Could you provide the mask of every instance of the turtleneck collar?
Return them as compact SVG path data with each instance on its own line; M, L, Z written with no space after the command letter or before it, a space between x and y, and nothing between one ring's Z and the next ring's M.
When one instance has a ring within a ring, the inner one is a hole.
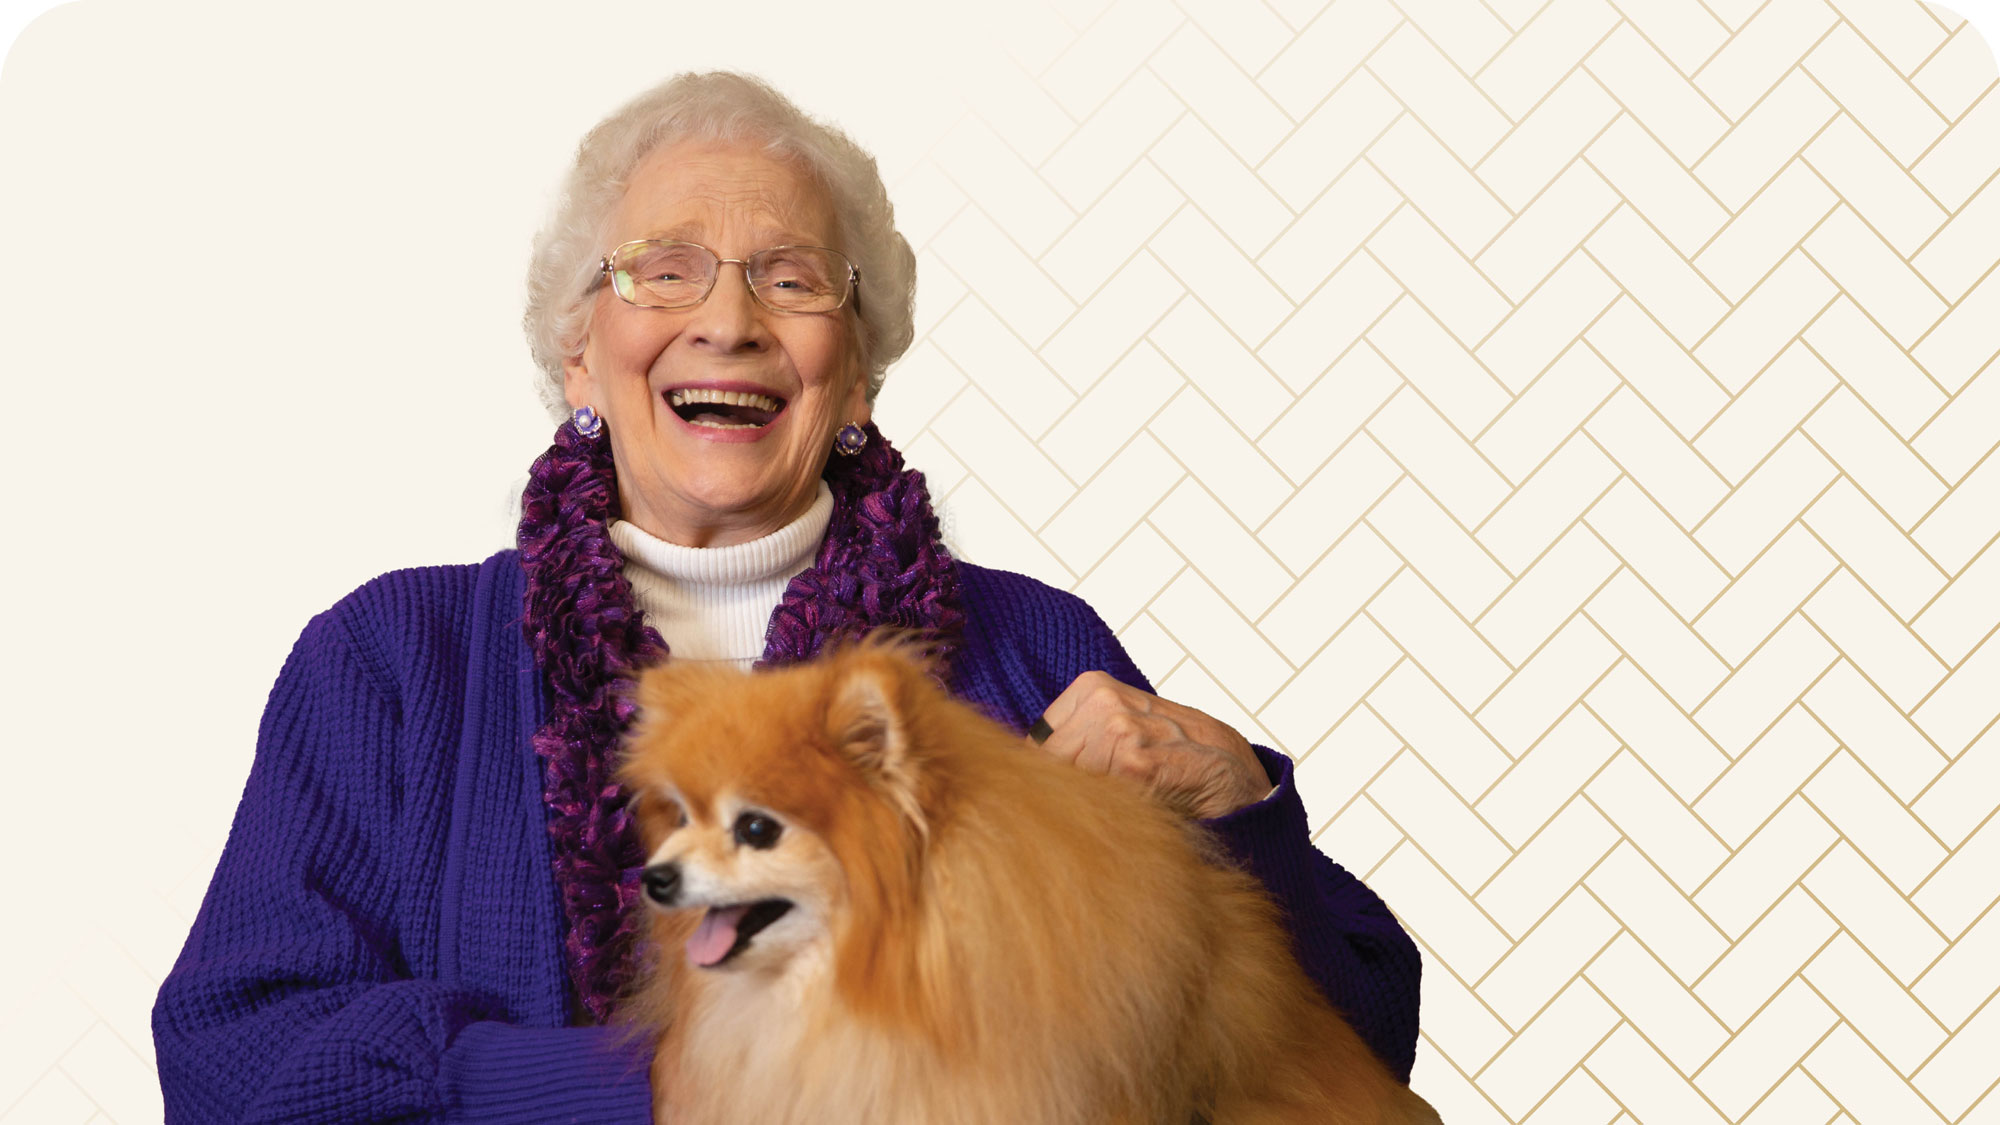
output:
M638 566L659 577L683 583L706 585L732 585L782 577L788 579L809 565L825 535L832 514L833 496L826 482L821 479L813 504L795 521L758 539L723 547L695 548L672 543L654 536L628 521L614 520L609 525L610 538L623 555L629 568Z
M810 567L826 534L835 502L827 483L820 481L814 502L796 521L755 540L723 547L695 548L664 541L627 521L611 520L607 534L624 558L624 572L640 611L666 642L675 659L733 661L746 668L762 655L768 624L791 578Z

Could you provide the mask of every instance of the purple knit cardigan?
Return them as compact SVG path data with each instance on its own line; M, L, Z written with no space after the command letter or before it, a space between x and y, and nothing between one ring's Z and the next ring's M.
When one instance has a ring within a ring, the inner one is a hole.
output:
M159 1072L170 1122L432 1121L649 1123L646 1052L605 1027L580 1026L562 958L563 923L551 872L540 763L529 743L546 715L541 682L520 631L523 573L511 550L478 565L397 571L369 583L308 624L273 688L260 728L257 753L224 853L179 960L163 985L152 1016ZM1278 793L1210 824L1226 847L1261 880L1286 913L1301 964L1398 1075L1407 1079L1416 1043L1419 961L1414 945L1367 887L1312 848L1288 759L1259 749ZM1081 600L1025 577L959 563L966 617L953 691L1022 729L1080 672L1098 667L1140 688L1148 686L1101 620Z

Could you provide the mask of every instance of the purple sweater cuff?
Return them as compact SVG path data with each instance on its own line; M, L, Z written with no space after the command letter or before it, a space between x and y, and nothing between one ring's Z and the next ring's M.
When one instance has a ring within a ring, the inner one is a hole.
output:
M1298 828L1304 826L1303 805L1283 798L1292 781L1293 762L1288 756L1255 744L1251 748L1256 754L1274 788L1262 799L1219 817L1208 819L1202 822L1220 838L1233 844L1240 840L1246 843L1259 837L1268 839L1280 837L1295 826L1291 822L1296 819ZM1294 806L1298 815L1291 816Z
M446 1121L499 1125L570 1122L580 1125L652 1125L650 1075L651 1047L642 1040L629 1039L621 1029L602 1027L533 1028L483 1020L466 1026L443 1055L441 1078L447 1105Z
M1346 1015L1398 1079L1407 1084L1415 1053L1421 964L1417 949L1381 900L1354 876L1323 855L1312 845L1306 813L1294 783L1292 760L1265 747L1252 746L1277 790L1262 800L1203 823L1244 867L1261 881L1288 919L1296 956L1331 1004Z

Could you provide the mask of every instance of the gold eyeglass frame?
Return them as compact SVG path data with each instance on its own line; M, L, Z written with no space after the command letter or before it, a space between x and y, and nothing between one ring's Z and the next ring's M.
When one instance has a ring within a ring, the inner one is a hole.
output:
M793 249L814 249L832 254L847 265L847 288L839 303L825 310L807 310L778 308L765 301L750 278L748 259L727 259L701 244L675 239L635 239L619 244L601 258L593 287L608 283L614 295L635 307L674 310L697 307L704 302L720 282L720 265L735 264L742 266L745 284L754 300L762 307L772 312L787 315L816 315L837 311L853 300L858 310L860 279L858 267L843 253L830 247L790 244L768 247L752 253L752 257L778 250ZM717 262L715 272L707 288L699 298L689 303L669 306L640 304L621 293L615 281L608 280L614 272L612 261L627 247L640 244L683 245L702 250Z

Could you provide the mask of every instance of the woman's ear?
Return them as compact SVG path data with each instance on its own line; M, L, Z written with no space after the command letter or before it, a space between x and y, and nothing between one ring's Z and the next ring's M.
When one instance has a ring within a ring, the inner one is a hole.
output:
M872 419L872 405L867 399L868 376L865 370L856 373L854 384L849 394L843 411L837 421L843 423L852 422L858 425L865 425Z
M594 397L594 383L585 366L583 356L579 355L563 361L565 400L573 409L592 404Z

